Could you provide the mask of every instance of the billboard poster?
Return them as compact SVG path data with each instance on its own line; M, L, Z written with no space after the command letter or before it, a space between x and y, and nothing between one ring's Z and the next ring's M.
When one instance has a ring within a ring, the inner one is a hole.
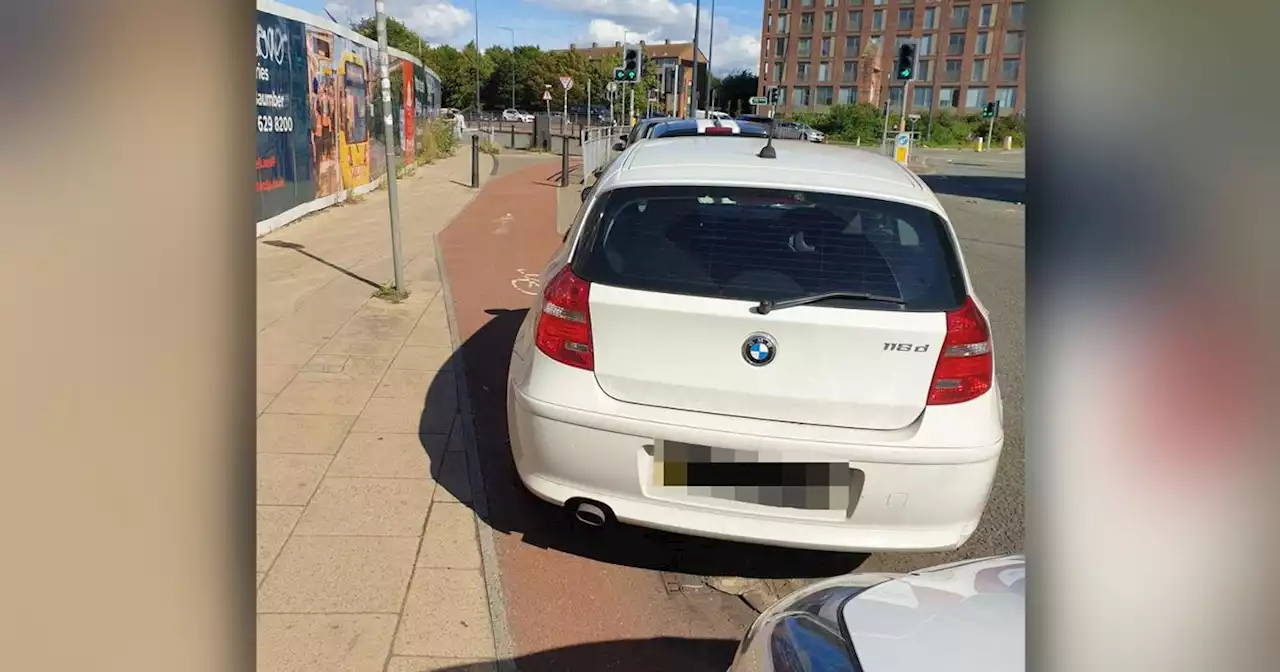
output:
M255 71L257 115L255 201L256 220L260 223L302 205L368 184L385 174L387 162L382 133L382 111L374 108L379 104L375 41L293 8L259 0L259 9L255 29L256 60ZM407 157L413 157L422 145L415 138L432 109L430 93L439 89L439 79L416 62L391 55L393 79L403 82L402 91L394 91L392 103L395 134Z

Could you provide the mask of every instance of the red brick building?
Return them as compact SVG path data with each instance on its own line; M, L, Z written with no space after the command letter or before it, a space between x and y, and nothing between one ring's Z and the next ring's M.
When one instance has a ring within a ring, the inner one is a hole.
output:
M947 109L961 114L979 111L987 102L1000 102L1002 115L1025 111L1025 0L766 0L761 35L760 96L771 86L781 87L780 112L820 111L832 105L858 102L878 105L888 99L896 110L902 103L903 83L892 78L898 45L909 39L917 44L916 78L910 84L909 111L923 115Z

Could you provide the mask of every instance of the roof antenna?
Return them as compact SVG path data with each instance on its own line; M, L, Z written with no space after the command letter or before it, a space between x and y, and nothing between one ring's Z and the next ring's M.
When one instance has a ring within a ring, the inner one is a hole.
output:
M757 156L763 159L776 159L776 151L772 144L774 133L774 129L775 123L772 117L770 119L767 143L759 152Z
M763 159L776 159L776 151L772 144L774 133L776 108L778 95L778 91L777 87L769 87L768 92L770 105L769 116L769 127L767 143L759 152L757 156Z

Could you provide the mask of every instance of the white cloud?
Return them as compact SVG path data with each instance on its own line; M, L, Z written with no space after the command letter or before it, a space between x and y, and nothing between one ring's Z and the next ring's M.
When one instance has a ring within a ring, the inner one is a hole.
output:
M459 8L444 0L425 2L417 0L386 0L385 5L387 15L396 18L431 42L436 43L450 42L456 38L463 37L463 29L472 25L473 16L469 11ZM358 4L342 2L330 2L324 8L340 22L350 23L372 15L371 8L357 9Z
M607 45L616 42L645 40L652 41L658 38L658 30L652 30L648 32L639 32L634 29L607 19L592 19L589 23L587 29L587 42L594 42Z
M712 54L712 71L718 75L725 75L744 70L758 73L760 50L761 46L759 36L754 34L736 34L728 36L722 40L717 36Z

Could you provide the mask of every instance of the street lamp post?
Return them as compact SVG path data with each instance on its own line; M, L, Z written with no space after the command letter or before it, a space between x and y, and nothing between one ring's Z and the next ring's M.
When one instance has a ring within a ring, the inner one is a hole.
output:
M511 106L514 110L516 106L516 77L515 66L516 64L514 56L515 45L514 28L499 26L499 29L507 31L511 34L512 53L511 66L512 71L511 74L512 83L511 98Z
M481 107L481 77L480 73L481 65L481 55L479 43L478 16L478 0L474 0L475 37L474 44L476 58L475 65L475 77L476 87L475 91L476 95L475 99L477 120L477 126L479 123L479 118Z
M710 29L708 49L708 67L707 98L708 102L706 111L710 112L712 108L713 98L713 93L711 84L712 76L711 72L714 47L715 0L711 0L710 21Z
M691 117L696 119L696 111L700 98L698 86L699 79L698 76L699 41L700 25L700 4L701 0L697 0L695 4L695 19L693 43L693 56L692 54L693 65L692 78L690 90L690 102L693 109Z

